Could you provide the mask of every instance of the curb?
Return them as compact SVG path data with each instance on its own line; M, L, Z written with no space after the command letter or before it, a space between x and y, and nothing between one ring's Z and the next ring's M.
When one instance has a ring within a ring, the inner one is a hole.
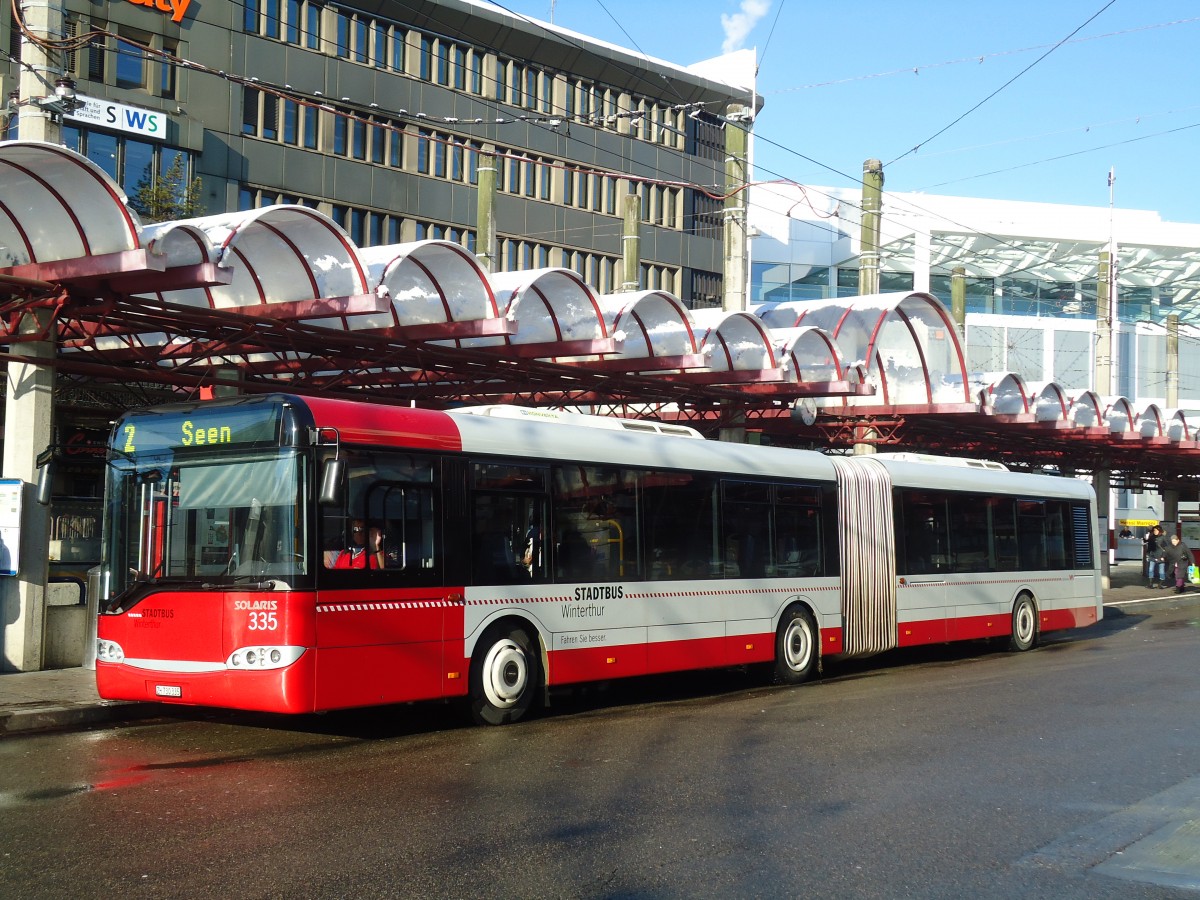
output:
M127 701L99 701L96 705L52 706L33 704L27 709L16 708L0 711L0 737L13 734L74 728L145 718L161 713L150 704Z

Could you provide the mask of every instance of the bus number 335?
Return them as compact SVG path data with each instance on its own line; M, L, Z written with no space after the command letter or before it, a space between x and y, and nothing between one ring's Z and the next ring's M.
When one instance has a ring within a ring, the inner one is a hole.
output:
M273 631L278 628L278 624L277 617L275 612L250 612L249 624L248 626L249 630Z

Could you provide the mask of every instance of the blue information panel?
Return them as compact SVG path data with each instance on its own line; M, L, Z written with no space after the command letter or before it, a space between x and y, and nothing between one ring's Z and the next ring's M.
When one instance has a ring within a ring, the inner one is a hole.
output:
M19 479L0 479L0 576L15 576L19 568L23 482Z

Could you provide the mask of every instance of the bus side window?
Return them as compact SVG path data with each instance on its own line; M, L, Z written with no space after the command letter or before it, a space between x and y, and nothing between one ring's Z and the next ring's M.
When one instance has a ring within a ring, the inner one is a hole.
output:
M545 580L545 557L539 512L532 508L541 501L525 496L508 497L501 495L480 494L475 496L474 529L472 537L472 579L474 584L509 584Z
M546 490L547 470L540 466L515 465L505 462L478 462L472 464L471 531L470 557L473 584L516 584L533 581L540 582L547 580L548 562L545 550L544 524L546 520Z
M611 467L576 465L557 465L553 468L551 490L554 573L558 579L607 581L638 578L641 571L639 529L638 471ZM648 551L654 560L657 547Z
M921 575L944 571L948 568L949 557L944 525L946 506L945 498L924 492L907 490L900 493L900 501L902 509L901 526L897 530L897 542L902 541L904 566L897 574Z
M827 541L823 532L822 506L835 507L832 498L823 497L820 490L808 485L778 484L773 487L774 553L773 563L777 574L795 577L812 577L825 575L834 566L827 562L827 545L837 546L837 540Z

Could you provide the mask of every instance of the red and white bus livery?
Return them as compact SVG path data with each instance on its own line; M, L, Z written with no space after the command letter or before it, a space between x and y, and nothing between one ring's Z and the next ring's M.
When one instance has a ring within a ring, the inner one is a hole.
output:
M1088 625L1102 617L1094 493L1077 479L1011 472L995 464L894 455L851 457L703 440L688 428L508 407L439 412L318 398L275 395L168 406L128 413L115 425L108 463L97 677L101 697L296 713L440 698L467 698L477 722L514 722L556 686L690 669L760 665L785 684L805 681L827 657L871 654L906 645L1001 637L1018 650L1031 649L1044 632Z

